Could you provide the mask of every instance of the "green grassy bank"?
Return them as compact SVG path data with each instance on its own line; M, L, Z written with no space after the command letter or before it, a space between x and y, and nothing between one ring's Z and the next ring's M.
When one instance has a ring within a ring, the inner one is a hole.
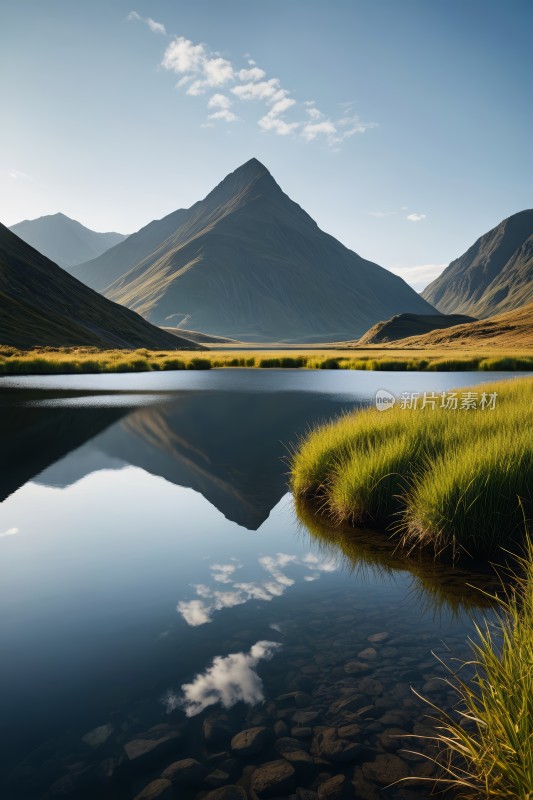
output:
M501 352L486 353L428 351L338 350L322 350L296 351L289 355L283 351L237 351L225 352L219 349L199 353L192 351L106 350L84 347L57 348L47 347L24 350L0 345L0 375L67 374L119 372L136 372L235 367L273 369L340 369L402 371L411 370L418 371L511 370L533 370L533 356L528 354Z
M465 800L531 800L533 796L533 546L529 538L525 550L526 556L519 559L519 575L512 578L511 585L498 600L499 612L496 619L476 626L474 639L470 643L473 657L467 662L459 662L449 666L448 683L455 691L458 700L451 715L429 703L436 713L432 718L439 752L435 759L441 768L440 787L454 789L453 797ZM469 681L463 676L464 668L475 673Z
M520 542L524 529L524 517L531 518L533 502L533 379L529 377L475 387L478 407L470 410L441 408L439 401L422 409L402 409L399 404L383 413L372 408L350 414L312 431L300 442L291 458L291 487L297 497L318 500L322 513L335 523L387 529L404 550L427 549L436 557L443 555L455 557L466 554L474 558L490 559L504 547L509 548ZM481 410L482 394L489 395L495 391L497 395L494 409ZM459 391L459 399L469 390Z

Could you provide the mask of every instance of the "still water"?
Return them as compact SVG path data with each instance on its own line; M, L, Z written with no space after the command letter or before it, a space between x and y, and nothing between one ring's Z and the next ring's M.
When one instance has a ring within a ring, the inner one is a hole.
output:
M429 797L430 786L387 785L401 777L429 774L430 764L402 749L422 746L401 736L427 732L426 707L413 694L411 686L445 705L453 702L432 652L462 656L483 597L465 583L485 585L486 577L397 557L383 535L329 531L303 509L297 514L287 487L287 453L309 426L372 401L375 391L443 391L511 374L326 372L223 370L219 371L0 379L0 796L6 800L66 798L203 797L222 786L240 786L213 797L308 797L332 776L345 775L344 797ZM260 729L252 735L232 738L250 727Z

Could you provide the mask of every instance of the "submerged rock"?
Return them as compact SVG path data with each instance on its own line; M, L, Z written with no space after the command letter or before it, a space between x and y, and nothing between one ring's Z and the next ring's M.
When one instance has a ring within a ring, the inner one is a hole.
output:
M353 787L350 781L343 775L337 775L322 783L318 788L318 796L319 800L351 800L354 795Z
M273 734L271 730L265 727L255 727L240 732L233 737L231 741L231 748L234 753L239 756L248 756L256 754L265 749L273 741Z
M177 743L181 737L176 731L160 730L154 729L131 741L124 745L124 750L131 765L145 765L149 763L154 763L166 756L173 748Z
M162 772L161 777L165 779L170 780L173 785L184 786L200 784L206 775L206 767L196 760L191 758L187 758L175 762L170 765Z
M150 783L135 796L134 800L172 800L173 794L170 781L160 778Z
M209 792L209 793L204 796L203 800L247 800L247 793L243 787L236 785L228 785Z
M365 778L381 785L386 786L408 776L409 772L408 768L404 761L395 755L387 753L388 754L378 755L375 760L371 762L367 762L362 765L362 771Z
M253 773L251 779L251 789L258 798L268 798L283 797L290 793L294 788L295 782L295 770L285 759L269 762L258 767Z
M96 748L105 743L114 731L114 726L110 724L105 724L94 729L82 736L82 741L91 747Z
M313 754L321 758L337 763L347 763L354 760L362 750L361 745L350 740L341 738L335 728L323 728L317 731L313 739L311 750Z

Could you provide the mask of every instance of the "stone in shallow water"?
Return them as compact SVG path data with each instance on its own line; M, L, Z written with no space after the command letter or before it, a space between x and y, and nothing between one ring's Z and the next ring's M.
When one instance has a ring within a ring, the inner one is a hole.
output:
M370 647L361 651L357 654L359 658L366 660L375 660L378 654L376 648Z
M170 781L175 785L193 785L201 783L206 773L206 767L196 760L191 758L187 758L175 762L170 765L162 772L161 777Z
M389 633L385 631L381 632L378 632L367 637L367 640L372 643L380 643L384 641L389 638Z
M131 741L124 745L124 750L131 765L144 765L148 763L154 763L166 756L176 745L181 736L176 732L170 731L165 732L161 731L158 736L154 730L154 738L139 738ZM149 732L142 737L149 736L151 732Z
M221 769L217 769L212 772L206 777L205 782L211 787L217 788L229 783L231 779L229 773Z
M295 782L295 770L285 759L265 763L258 767L253 773L251 779L251 790L260 798L266 798L283 797L290 793L294 788Z
M287 724L281 720L278 720L274 725L274 732L276 736L281 737L287 736L289 732L289 728Z
M152 782L145 787L135 796L134 800L171 800L173 797L172 787L170 781L161 778Z
M344 667L344 671L348 674L359 674L367 672L371 669L370 664L353 660L346 663Z
M228 742L233 732L229 719L226 714L219 712L214 712L205 719L203 723L203 731L205 740L208 745L214 745Z
M317 731L313 739L311 750L313 754L319 757L335 763L347 763L355 759L362 749L361 745L348 740L340 738L335 728L323 728Z
M358 685L358 689L363 693L373 697L382 694L384 688L383 684L376 680L370 677L366 677L359 681Z
M375 760L371 762L367 762L362 765L362 771L365 778L381 785L386 786L408 776L409 772L408 768L404 761L395 755L388 753L382 755L378 755Z
M265 749L273 741L273 734L271 730L265 727L255 727L240 732L233 737L231 741L231 748L233 753L239 756L248 756L256 754Z
M247 800L247 793L243 787L235 785L228 785L214 790L203 796L203 800Z
M105 724L94 729L87 733L82 737L82 741L94 748L96 748L104 744L114 731L113 725L109 724Z
M301 726L305 727L313 723L319 718L320 714L318 711L308 710L298 710L293 714L292 718L294 722Z
M392 751L409 746L409 741L408 734L404 729L392 727L386 730L380 735L379 740L383 748L388 751Z
M350 781L343 775L337 775L322 783L318 788L318 796L319 800L349 800L354 797L353 787Z

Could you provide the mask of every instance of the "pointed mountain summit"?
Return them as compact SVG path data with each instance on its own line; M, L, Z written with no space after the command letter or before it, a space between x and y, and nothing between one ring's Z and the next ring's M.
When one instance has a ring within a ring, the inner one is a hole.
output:
M318 227L315 221L284 193L265 166L253 158L231 173L200 202L155 221L96 259L75 269L75 275L113 300L131 308L155 324L185 328L244 341L339 341L356 338L378 321L399 313L435 314L434 309L397 276L357 255Z
M32 220L25 220L10 227L10 230L31 246L63 268L68 271L74 266L100 255L110 248L126 239L126 235L114 232L106 232L102 233L94 231L61 213L57 213Z
M461 313L483 318L515 309L533 301L533 208L512 215L480 238L459 258L453 261L422 293L422 297L444 314Z
M0 344L22 347L83 345L113 348L199 349L195 343L178 338L152 325L128 309L113 303L87 287L0 224Z

